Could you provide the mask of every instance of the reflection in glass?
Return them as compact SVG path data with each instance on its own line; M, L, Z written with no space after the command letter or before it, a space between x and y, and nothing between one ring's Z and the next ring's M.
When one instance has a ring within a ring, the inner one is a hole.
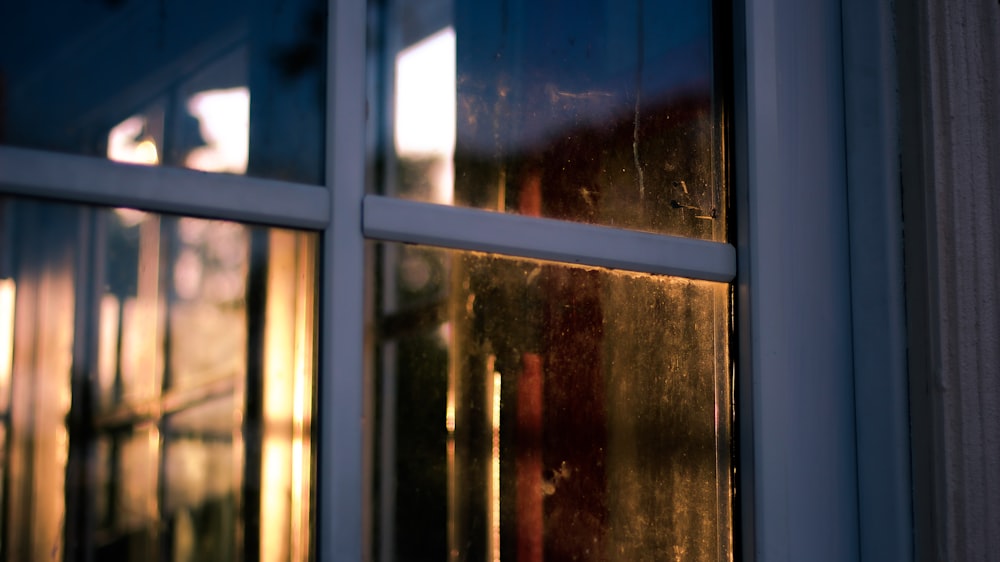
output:
M311 443L316 235L228 222L2 198L0 206L0 361L7 319L13 323L13 370L9 379L0 380L0 469L6 477L0 490L5 501L0 526L0 558L7 560L306 560L312 554L312 447Z
M374 365L375 459L372 550L374 560L663 560L714 561L731 559L730 421L728 343L728 285L397 244L377 244L380 304L372 329L376 335Z
M373 157L375 189L387 195L724 241L726 206L721 95L716 94L712 2L630 0L625 2L606 0L535 2L530 1L394 0L385 4L375 22L372 73L378 77L371 99L382 99L383 121L373 120L373 132L382 151Z
M0 144L84 154L139 164L179 166L208 171L251 175L309 183L321 183L324 135L326 2L322 0L174 1L166 3L111 0L88 2L65 0L43 3L0 3Z
M452 204L454 175L452 159L455 147L455 34L452 28L448 27L402 50L395 60L396 89L407 94L395 97L394 145L397 157L403 162L422 162L426 167L421 172L425 187L418 189L416 185L412 186L416 191L411 196L439 203Z

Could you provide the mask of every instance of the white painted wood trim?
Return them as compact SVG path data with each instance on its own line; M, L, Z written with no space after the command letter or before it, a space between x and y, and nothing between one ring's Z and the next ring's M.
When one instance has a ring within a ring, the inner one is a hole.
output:
M739 442L738 491L741 501L741 560L775 562L845 562L859 559L858 499L852 351L851 283L846 179L840 0L751 0L737 5L737 66L735 116L735 173L739 269L737 305L739 356L736 375Z
M892 0L843 0L844 81L850 239L855 413L857 427L860 560L875 562L890 560L908 561L913 559L913 529L909 400L906 353L907 345L903 263L903 220L899 163L898 118L898 78Z
M319 511L316 530L318 559L325 561L360 561L364 559L366 482L364 454L365 424L364 392L365 260L360 209L365 186L365 150L364 140L366 109L366 2L362 0L331 0L328 23L327 143L326 178L331 197L326 209L333 219L323 234L321 319L319 345L320 362L318 408L319 430L317 438L319 459L317 479Z
M729 244L548 219L426 203L380 196L368 195L364 199L363 224L365 236L369 238L550 260L594 266L671 275L714 281L729 282L736 276L736 249Z
M330 193L323 187L271 180L166 167L153 167L113 162L98 158L11 147L0 147L0 193L51 198L90 204L131 207L155 212L180 214L249 222L291 228L320 229L328 225L330 214Z

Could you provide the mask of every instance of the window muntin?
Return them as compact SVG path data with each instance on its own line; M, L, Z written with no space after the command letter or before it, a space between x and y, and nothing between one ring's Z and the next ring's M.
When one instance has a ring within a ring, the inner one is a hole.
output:
M671 557L689 560L728 560L731 547L728 354L728 285L409 245L378 244L373 254L384 265L375 323L376 407L374 559L563 560L643 559Z
M187 173L181 170L152 170L132 168L51 153L0 147L0 178L8 182L0 186L5 193L26 193L35 188L46 197L119 205L124 202L147 209L262 222L293 227L324 229L322 291L323 344L320 349L323 381L319 401L326 406L320 419L325 446L319 450L323 464L323 485L319 490L324 534L317 544L324 559L359 558L366 542L363 538L362 498L366 476L357 451L362 449L361 433L366 427L361 406L364 386L357 374L361 372L363 307L362 250L361 223L358 208L363 196L364 127L367 114L371 123L379 120L371 99L366 109L364 93L357 88L345 87L327 90L326 149L326 185L337 189L315 190L296 184ZM330 10L326 68L332 82L344 85L365 83L364 60L366 8L361 0L338 0L329 2ZM664 266L673 263L672 251L652 252L650 260ZM397 228L401 230L429 218L423 213L416 213ZM736 263L728 264L721 279L731 279ZM597 246L589 235L581 238L579 247ZM252 195L244 197L236 193L245 187ZM684 275L700 277L698 268ZM732 246L719 244L731 255ZM671 240L664 240L668 249L673 247Z
M230 0L206 2L133 3L109 0L102 2L64 2L0 6L0 144L73 153L145 164L158 164L316 184L324 182L324 151L326 3L320 0L234 2Z
M4 294L14 293L13 307L3 307L14 330L0 344L13 350L11 376L4 381L3 456L5 509L1 528L4 559L104 559L306 560L313 550L313 414L316 234L120 209L111 210L4 197L0 206L4 234L0 249Z
M400 0L384 4L383 28L373 33L380 52L372 69L376 85L370 96L386 117L371 124L382 151L375 156L373 191L392 196L723 241L727 240L722 128L722 97L716 93L712 2L686 2L469 2Z

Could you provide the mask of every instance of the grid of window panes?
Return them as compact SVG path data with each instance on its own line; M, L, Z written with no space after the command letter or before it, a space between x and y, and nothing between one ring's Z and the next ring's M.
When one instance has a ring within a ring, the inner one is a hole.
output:
M373 430L370 557L374 560L727 560L732 558L730 287L721 283L414 245L371 243L367 272L376 296L367 332L375 336L370 359ZM368 191L379 196L724 242L728 239L722 100L716 90L712 2L592 1L578 2L397 0L372 4L369 99L381 110L369 122L372 145Z
M732 559L730 287L725 283L608 269L482 253L472 245L450 250L419 244L338 239L320 252L317 233L123 208L104 208L5 195L0 198L0 559L301 560L314 558L325 535L316 528L314 414L316 303L345 289L316 272L338 249L368 255L363 270L334 273L366 277L368 316L329 316L330 322L365 323L367 366L345 375L340 356L324 367L325 382L367 378L365 460L354 449L323 457L369 469L363 510L325 503L327 521L366 518L362 549L367 559L523 560ZM264 190L331 184L326 113L349 88L367 88L366 130L355 130L357 146L369 146L366 188L370 194L726 243L728 238L725 145L712 2L383 0L368 5L368 79L339 80L340 92L327 93L330 45L328 0L171 2L65 1L55 4L19 3L0 6L0 143L52 156L68 153L132 165L163 166L278 180ZM113 164L92 179L125 196L139 187L116 182ZM343 213L361 213L361 186L338 185L359 195ZM198 174L178 173L176 181L197 183ZM144 196L156 211L158 194Z
M313 431L319 234L236 222L1 195L0 210L0 560L307 560L315 557L315 483ZM58 177L61 162L82 162L81 156L141 166L185 168L218 174L247 175L323 189L325 149L327 1L323 0L155 2L61 0L47 3L2 3L0 18L0 151L28 149ZM96 191L119 192L124 200L143 187L120 180L115 166L99 163L87 177ZM36 193L4 181L21 164L15 159L0 175L0 192ZM197 175L173 174L180 184ZM158 193L147 198L156 209Z

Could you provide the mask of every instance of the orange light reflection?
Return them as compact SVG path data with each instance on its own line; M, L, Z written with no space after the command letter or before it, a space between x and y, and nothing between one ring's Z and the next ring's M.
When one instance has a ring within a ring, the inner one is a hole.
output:
M312 363L311 359L312 327L311 269L309 244L299 244L299 235L292 232L276 230L271 232L265 336L264 411L264 430L261 505L261 553L264 560L288 559L298 561L308 558L309 484L308 445Z
M12 369L14 320L16 287L13 279L0 279L0 410L6 411L9 404L9 388Z
M490 547L492 562L499 562L500 558L500 418L501 396L501 373L493 371L492 378L491 407L492 437L491 466Z

